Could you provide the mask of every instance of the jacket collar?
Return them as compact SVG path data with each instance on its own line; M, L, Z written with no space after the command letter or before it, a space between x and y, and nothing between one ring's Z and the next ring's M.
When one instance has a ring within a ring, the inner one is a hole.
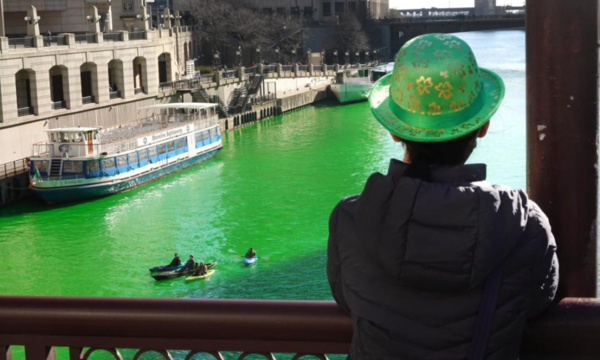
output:
M449 183L468 183L482 181L486 180L486 164L468 164L470 165L448 166L436 166L430 167L430 182ZM391 159L388 174L389 175L395 178L402 177L410 164L405 163L395 159Z

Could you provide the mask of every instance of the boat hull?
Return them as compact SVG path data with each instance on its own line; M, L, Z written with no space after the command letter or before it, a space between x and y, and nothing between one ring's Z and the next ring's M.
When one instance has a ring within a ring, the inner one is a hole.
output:
M354 102L365 101L367 100L373 85L372 83L353 83L355 84L350 83L350 84L331 84L331 90L338 100L342 104Z
M147 173L143 173L131 178L119 181L113 181L93 183L80 186L58 187L45 188L34 186L31 188L34 193L45 201L50 204L79 201L107 196L137 187L175 172L197 164L207 160L217 155L221 147L209 151L184 160L179 161L151 171Z

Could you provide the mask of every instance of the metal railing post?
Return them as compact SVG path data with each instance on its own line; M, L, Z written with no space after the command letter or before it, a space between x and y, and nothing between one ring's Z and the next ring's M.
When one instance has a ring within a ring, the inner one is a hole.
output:
M560 263L560 280L559 297L597 297L597 264L598 166L598 0L580 0L575 4L569 0L528 0L527 5L527 169L529 194L548 216L558 245L558 255Z

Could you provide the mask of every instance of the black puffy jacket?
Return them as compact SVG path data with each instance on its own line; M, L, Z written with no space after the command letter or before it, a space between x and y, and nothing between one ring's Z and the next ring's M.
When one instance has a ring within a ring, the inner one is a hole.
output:
M327 272L333 295L340 307L351 314L354 330L350 359L455 360L467 359L477 320L483 285L490 274L503 265L503 275L491 335L488 343L486 360L512 360L518 358L520 342L527 319L541 313L553 300L558 282L558 262L555 254L556 246L547 218L535 203L523 192L485 182L485 165L430 168L430 180L426 182L404 175L408 165L392 159L387 177L378 173L370 177L362 194L342 200L331 214Z

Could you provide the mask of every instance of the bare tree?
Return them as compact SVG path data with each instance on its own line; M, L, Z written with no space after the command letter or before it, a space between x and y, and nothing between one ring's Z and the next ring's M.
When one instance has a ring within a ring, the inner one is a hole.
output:
M365 50L369 48L369 41L361 23L355 13L351 12L345 12L340 18L340 25L337 29L337 39L342 49L350 51L355 50Z
M265 14L260 12L245 1L235 0L185 0L185 5L194 18L196 25L196 33L204 44L210 46L212 50L224 51L228 47L239 47L252 51L259 47L265 51L269 51L276 47L280 47L284 52L294 46L294 44L302 41L302 32L303 26L300 20L292 17L288 14Z

